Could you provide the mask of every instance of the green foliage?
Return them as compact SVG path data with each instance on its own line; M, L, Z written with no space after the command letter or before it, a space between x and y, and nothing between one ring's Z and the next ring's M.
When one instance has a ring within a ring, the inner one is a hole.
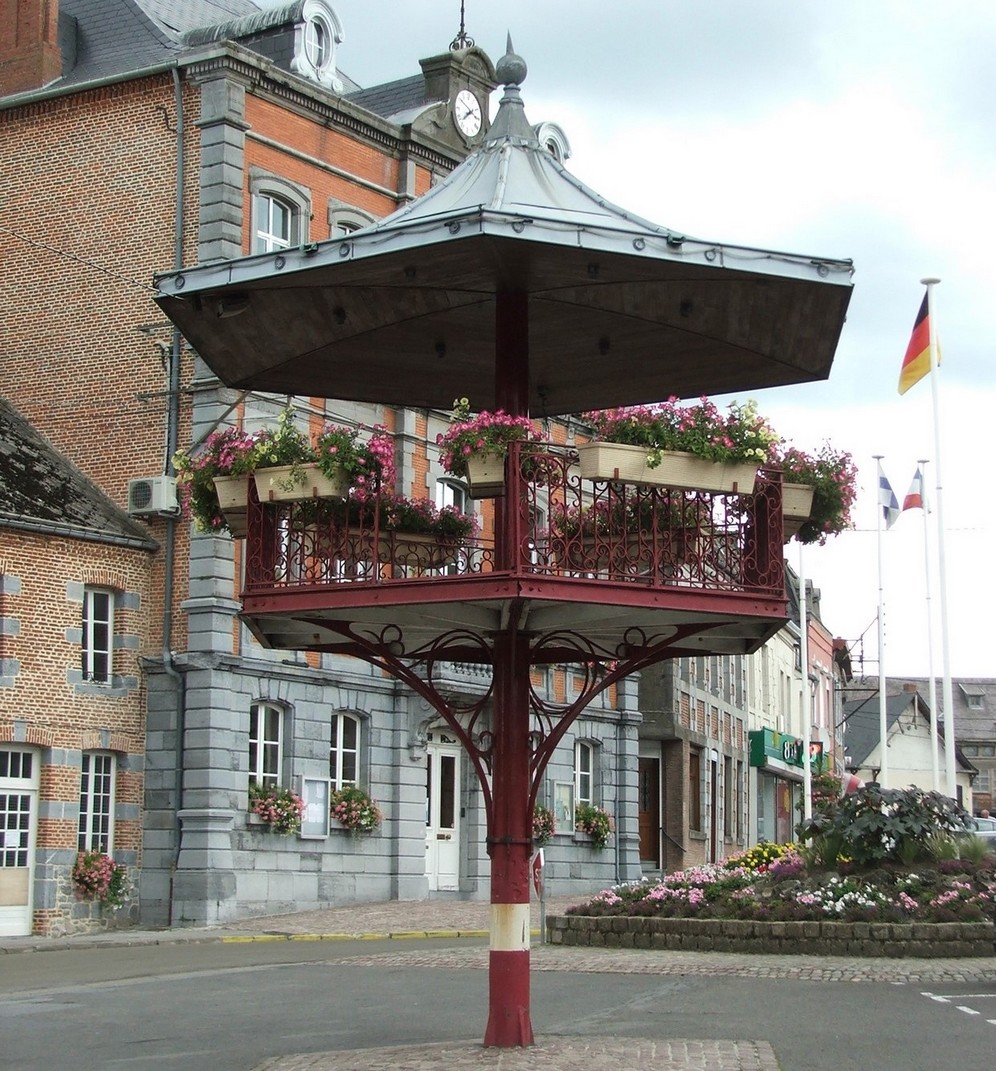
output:
M963 827L967 813L953 800L936 792L926 792L914 787L903 789L884 789L873 783L838 799L835 803L798 826L799 839L805 842L829 835L839 836L843 841L841 852L858 866L874 865L886 861L902 862L901 852L914 852L913 845L925 847L928 838L940 831L956 832Z

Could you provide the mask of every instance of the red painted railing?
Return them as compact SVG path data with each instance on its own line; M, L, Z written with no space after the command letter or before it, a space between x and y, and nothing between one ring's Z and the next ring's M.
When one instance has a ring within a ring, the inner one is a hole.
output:
M569 581L577 579L658 589L680 587L705 591L744 592L781 597L784 591L780 473L761 469L752 495L673 490L649 485L585 479L579 475L576 452L567 446L514 444L506 465L506 493L495 500L495 525L472 538L461 542L392 530L378 507L359 511L340 501L319 499L302 502L261 503L250 490L245 593L396 584L430 577L444 585L450 579L499 573ZM506 532L505 549L499 556L494 529Z

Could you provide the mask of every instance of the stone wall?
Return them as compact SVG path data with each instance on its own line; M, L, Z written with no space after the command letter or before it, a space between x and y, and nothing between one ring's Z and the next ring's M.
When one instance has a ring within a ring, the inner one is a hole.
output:
M756 954L807 954L901 958L992 957L996 952L996 926L990 923L852 923L836 921L776 922L709 919L631 917L592 917L574 915L549 917L546 923L549 944L597 947L692 951L741 952Z

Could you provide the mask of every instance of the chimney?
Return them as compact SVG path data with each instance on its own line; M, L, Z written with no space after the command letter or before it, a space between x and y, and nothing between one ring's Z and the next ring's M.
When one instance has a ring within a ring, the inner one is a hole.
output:
M41 88L58 78L62 73L62 63L58 37L59 9L58 0L0 0L0 96Z
M902 691L905 693L918 693L918 687L915 683L911 682L904 682L903 684Z

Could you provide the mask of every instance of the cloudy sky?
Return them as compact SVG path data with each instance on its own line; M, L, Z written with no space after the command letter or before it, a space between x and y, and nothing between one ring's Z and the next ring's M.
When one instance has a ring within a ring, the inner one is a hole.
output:
M984 484L985 445L996 422L996 281L987 259L996 246L996 63L996 5L990 0L874 0L620 0L611 6L595 0L466 0L466 31L496 60L505 50L506 31L530 69L522 92L529 120L559 122L572 144L567 168L606 198L664 226L707 240L854 260L856 285L830 381L755 393L762 410L797 446L815 449L824 438L854 454L862 480L854 530L805 553L804 572L822 592L822 617L830 631L852 643L856 670L878 676L877 614L880 580L885 607L885 667L890 675L926 675L929 668L923 513L909 510L882 538L882 570L878 571L875 453L902 501L920 458L927 459L928 488L942 475L946 600L940 586L936 511L929 515L935 674L944 672L942 606L945 601L951 675L996 677L988 620L996 593L988 555L996 546L996 500ZM417 73L417 59L444 52L459 28L460 0L332 0L345 30L338 66L364 86ZM935 313L945 361L938 377L940 458L935 447L932 388L929 376L900 398L896 388L899 369L923 293L922 277L937 276ZM799 549L792 542L787 557L798 569Z

